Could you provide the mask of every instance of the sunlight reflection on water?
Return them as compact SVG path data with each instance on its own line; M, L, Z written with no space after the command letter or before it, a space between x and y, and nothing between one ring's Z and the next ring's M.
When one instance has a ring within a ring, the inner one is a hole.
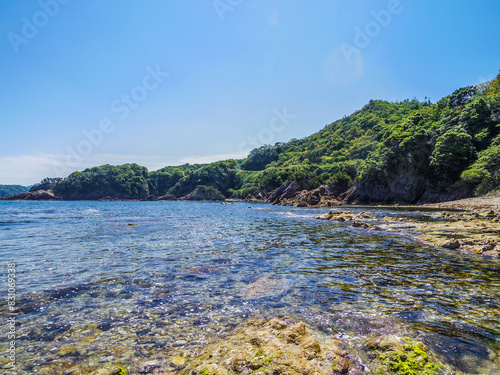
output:
M428 247L389 233L375 233L351 227L345 223L317 221L313 217L328 210L269 206L240 202L233 205L221 205L215 202L0 202L0 257L2 264L13 261L17 263L18 357L22 373L35 373L46 367L59 374L75 367L89 371L108 363L127 363L133 372L146 360L156 359L163 364L170 354L182 350L189 355L211 340L227 333L249 316L291 315L347 342L351 351L356 351L364 340L377 334L390 333L417 335L455 366L470 372L481 366L493 371L486 358L499 347L500 261ZM369 211L377 217L400 214L375 207ZM2 301L0 314L7 314L7 305ZM411 215L420 216L428 214L416 211Z

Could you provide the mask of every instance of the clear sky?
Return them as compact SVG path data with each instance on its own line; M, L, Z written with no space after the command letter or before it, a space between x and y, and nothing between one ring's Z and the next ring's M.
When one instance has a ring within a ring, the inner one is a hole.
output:
M166 165L212 161L242 156L256 146L303 137L360 108L371 99L401 100L410 98L438 100L458 88L494 78L500 68L500 0L442 0L300 0L279 1L269 0L144 0L64 0L12 1L0 2L0 184L33 184L45 177L64 177L73 171L96 165L136 162L153 170Z

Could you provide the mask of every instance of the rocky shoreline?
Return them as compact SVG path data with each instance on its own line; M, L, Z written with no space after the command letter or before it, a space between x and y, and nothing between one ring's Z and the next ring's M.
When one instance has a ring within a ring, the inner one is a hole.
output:
M111 195L107 195L98 192L84 195L80 194L66 195L65 196L58 194L51 189L36 188L24 193L16 194L9 197L1 197L0 200L9 201L66 201L83 200L106 201L222 201L226 200L224 196L216 191L208 190L203 187L198 187L193 192L182 197L176 197L170 194L159 196L150 195L140 199L118 194Z
M419 220L412 217L391 216L375 217L365 211L355 215L349 211L331 211L315 218L319 220L330 220L351 223L352 227L361 229L392 232L407 237L412 237L425 243L435 246L454 250L458 250L487 256L500 257L500 211L496 211L482 208L463 212L437 212L432 215L433 220Z
M393 190L385 201L393 204L380 205L384 200L375 193L371 194L360 193L360 186L354 186L348 189L346 186L324 185L312 190L305 185L292 181L284 184L279 188L273 191L261 189L247 196L246 200L253 202L265 202L277 205L318 208L333 207L351 207L363 204L371 208L378 207L414 210L418 208L453 211L459 211L436 214L433 221L418 221L410 217L394 217L374 218L366 212L361 217L348 211L334 211L316 218L324 220L332 220L352 222L352 227L364 229L398 231L402 234L435 246L471 252L488 256L500 257L500 194L492 193L482 197L462 198L467 193L461 192L434 194L428 191L417 199L414 191L415 186L411 183ZM409 199L398 198L395 203L393 198L404 192L408 194ZM412 200L414 204L407 203ZM365 219L371 219L368 223ZM402 223L406 223L402 228Z
M364 354L365 362L355 355L347 351L344 344L333 336L325 335L301 321L296 322L290 316L266 318L252 318L226 337L205 347L192 359L177 354L170 357L167 368L156 368L154 374L207 375L231 375L235 374L284 375L336 375L370 373L413 375L435 375L449 372L450 368L440 362L435 354L423 343L415 339L388 334L374 337L366 341L361 349ZM109 365L92 373L92 375L126 375L126 366Z
M398 231L403 235L412 237L429 244L440 247L466 251L489 256L500 257L500 194L491 194L486 196L421 205L367 205L366 207L392 208L414 210L419 208L423 209L437 210L433 221L416 220L410 217L393 217L375 218L368 213L363 213L356 215L348 211L332 211L325 215L317 217L316 219L352 222L351 226L355 228L374 230ZM293 180L272 191L259 190L247 197L245 201L254 202L263 202L287 206L320 208L329 207L355 207L355 202L349 202L350 193L342 192L345 187L330 185L323 185L314 190L300 189L305 188ZM158 196L149 196L143 199L129 199L119 196L105 196L92 200L105 201L221 201L224 205L236 200L225 198L219 193L199 187L192 193L179 198L172 195ZM91 197L74 197L64 199L49 189L36 188L28 192L0 199L5 200L45 201L80 200Z
M274 205L278 205L302 207L331 207L341 205L357 205L364 204L369 205L390 204L419 205L450 201L471 197L471 190L447 189L440 191L436 191L424 180L407 177L399 177L386 186L375 185L366 183L359 183L352 186L345 184L325 184L313 189L307 181L288 181L276 189L270 188L261 188L245 197L248 201L272 203Z

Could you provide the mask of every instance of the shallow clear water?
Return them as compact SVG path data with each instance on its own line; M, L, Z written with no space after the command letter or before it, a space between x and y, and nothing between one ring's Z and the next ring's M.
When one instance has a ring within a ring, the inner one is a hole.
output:
M351 373L364 373L362 343L376 335L389 332L421 339L458 373L499 374L500 320L500 260L433 248L392 232L371 232L342 223L313 220L315 216L329 210L272 206L239 202L227 206L216 202L0 202L1 327L1 366L7 367L8 333L7 263L16 262L16 361L18 374L83 374L109 363L124 363L132 373L158 373L172 354L193 355L208 342L224 335L250 316L288 315L305 321L325 334L334 335L346 344L353 363ZM403 215L401 211L363 208L378 217ZM430 213L414 211L406 215L422 216ZM361 208L349 208L355 214Z

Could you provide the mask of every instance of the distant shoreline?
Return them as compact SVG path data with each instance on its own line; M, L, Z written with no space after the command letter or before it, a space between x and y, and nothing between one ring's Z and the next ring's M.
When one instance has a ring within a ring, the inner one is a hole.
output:
M298 207L317 208L381 208L414 211L415 210L427 210L431 211L446 210L472 211L477 210L488 210L500 211L500 193L490 193L483 196L434 203L420 204L382 204L376 203L370 204L342 203L329 206L318 206L314 205L300 206ZM237 199L233 198L221 199L206 199L192 200L181 198L176 198L172 196L166 197L148 197L143 199L131 198L105 197L97 199L64 199L56 195L50 191L40 190L39 191L22 193L7 197L0 197L0 201L104 201L142 202L171 201L190 201L237 202L260 203L272 203L264 200L250 199Z

